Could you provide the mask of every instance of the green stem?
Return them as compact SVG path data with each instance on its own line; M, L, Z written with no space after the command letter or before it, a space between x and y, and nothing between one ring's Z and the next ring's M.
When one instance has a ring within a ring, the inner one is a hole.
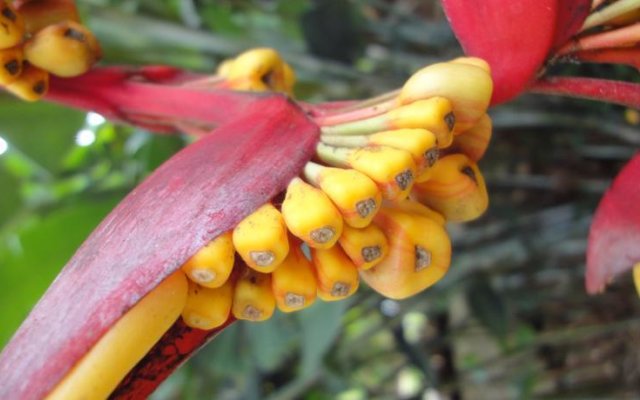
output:
M346 147L362 147L366 146L370 143L369 136L360 135L358 136L339 136L321 135L320 139L322 143L333 146Z
M620 0L600 10L593 13L586 19L582 28L580 29L583 31L596 26L602 25L611 20L617 17L640 7L640 0Z
M352 150L346 148L329 146L322 143L319 143L316 148L316 153L319 158L326 163L332 166L339 167L348 167L349 165L348 159L350 154L352 153Z
M331 135L346 136L363 135L370 134L387 129L387 118L386 114L351 122L347 122L339 125L331 126L321 126L321 133L328 136Z

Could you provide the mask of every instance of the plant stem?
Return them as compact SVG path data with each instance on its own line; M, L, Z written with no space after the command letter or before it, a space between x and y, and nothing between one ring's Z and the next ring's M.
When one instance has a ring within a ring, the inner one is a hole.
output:
M529 90L534 93L566 96L608 102L618 104L636 109L640 109L640 84L620 81L590 78L570 77L551 77L536 81Z
M574 60L578 60L583 62L604 63L627 65L632 66L640 70L640 45L632 48L625 48L603 49L582 51L574 53L569 56L569 59Z
M640 41L640 22L625 27L600 33L587 36L568 43L558 51L558 55L566 54L584 50L590 50L606 48L628 47L633 46Z
M354 122L378 116L387 112L396 106L395 97L388 100L370 105L367 103L367 107L361 108L357 105L353 106L358 108L345 112L336 112L336 114L332 114L315 118L316 123L321 126L332 126Z
M364 135L360 136L341 136L321 135L321 142L331 146L350 147L363 147L369 144L369 137Z
M640 8L640 0L620 0L606 7L591 14L585 21L581 29L583 31L596 26L602 25L615 18L635 9Z
M338 167L348 167L348 158L351 150L345 148L329 146L319 142L316 148L316 153L320 159L330 165Z

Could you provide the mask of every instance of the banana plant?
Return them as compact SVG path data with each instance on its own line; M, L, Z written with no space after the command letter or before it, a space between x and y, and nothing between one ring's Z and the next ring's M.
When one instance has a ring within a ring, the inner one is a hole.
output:
M38 399L46 397L116 323L210 240L230 230L251 213L283 191L314 156L322 131L322 122L331 119L331 111L351 106L350 102L311 104L295 101L285 95L228 91L203 76L171 67L153 66L139 68L97 67L75 78L51 78L45 100L99 113L112 120L137 125L163 134L183 130L200 138L173 156L136 188L106 217L70 260L0 355L0 398ZM609 22L630 10L615 4L631 4L631 10L638 9L638 2L621 0L603 8L587 0L561 0L477 1L443 0L444 9L467 55L480 57L489 63L494 84L492 104L504 103L525 92L570 96L599 100L640 108L640 84L588 78L547 76L547 66L569 60L625 63L637 66L638 21L632 20L612 29ZM640 198L636 183L640 172L640 158L636 157L620 175L599 206L590 236L587 287L590 292L599 291L610 278L631 268L640 256L634 244L640 239L640 217L635 206ZM111 398L144 398L189 357L234 320L231 316L221 327L208 331L191 328L178 318L111 393ZM273 79L269 73L261 74L259 81Z

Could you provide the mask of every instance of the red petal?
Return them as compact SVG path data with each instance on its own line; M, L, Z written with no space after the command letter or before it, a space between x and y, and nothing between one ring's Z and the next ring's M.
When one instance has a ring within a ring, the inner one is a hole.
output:
M636 155L623 169L615 179L612 185L602 199L595 214L590 230L587 255L586 286L588 292L593 294L603 291L606 284L614 277L631 269L635 263L640 262L640 155Z
M530 91L535 93L566 96L600 101L618 104L637 109L640 109L640 84L636 83L618 81L592 78L568 77L552 77L537 81L531 86Z
M564 45L573 35L577 33L584 23L591 10L591 0L558 0L558 7L554 40L552 48L556 49Z
M313 155L318 136L318 128L294 105L281 95L265 95L242 118L224 126L184 149L164 164L123 200L89 237L69 262L0 355L0 399L41 399L111 326L134 304L212 238L234 227L241 219L279 193Z
M453 29L467 54L483 58L491 64L494 87L492 104L502 103L516 96L522 92L535 75L547 56L553 40L558 5L556 0L525 0L515 1L493 0L443 0L443 5Z

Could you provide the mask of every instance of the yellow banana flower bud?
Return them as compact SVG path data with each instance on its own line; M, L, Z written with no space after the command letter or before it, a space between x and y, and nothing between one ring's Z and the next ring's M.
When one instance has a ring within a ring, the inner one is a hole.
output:
M437 282L447 273L451 258L451 243L448 235L442 226L430 219L416 214L410 215L398 210L383 207L376 217L374 223L381 227L389 241L389 254L378 264L371 268L360 272L361 278L372 288L387 297L395 299L402 299L416 294Z
M343 299L352 295L357 289L359 285L359 277L357 268L338 245L328 249L311 249L312 260L318 284L318 297L325 301L334 301Z
M185 305L188 289L187 279L180 270L168 277L144 297L115 323L84 356L46 398L48 400L91 399L107 399L120 382L135 365L142 359L178 318Z
M80 22L80 18L74 0L38 0L36 1L23 1L17 4L17 12L24 18L26 32L33 34L47 26L69 20L69 21Z
M249 268L244 268L239 277L236 283L233 296L232 311L233 316L239 320L258 321L263 321L268 319L272 316L276 306L276 301L271 286L272 282L272 278L271 274L265 274L257 272Z
M316 280L311 262L307 259L298 245L292 247L291 251L285 260L272 274L272 288L278 309L284 312L290 312L300 310L309 306L315 301L317 289L317 285Z
M241 221L233 231L233 245L246 264L257 271L266 273L274 271L286 257L289 251L289 244L285 222L281 213L271 203L264 205Z
M448 221L461 222L472 220L482 215L488 206L488 196L484 180L476 164L463 154L451 154L440 159L435 165L432 178L425 182L415 185L413 194L417 200L443 214Z
M484 155L488 147L492 134L492 122L490 117L485 113L474 126L469 129L454 136L454 140L452 146L445 151L448 153L463 153L475 162L478 162Z
M24 46L25 58L32 64L48 71L57 76L64 77L71 77L83 74L88 71L101 56L101 51L99 43L91 31L81 24L71 21L64 21L57 24L48 26L36 33Z
M233 300L234 286L232 280L228 280L224 285L216 288L212 288L204 287L192 282L189 285L189 289L185 306L182 312L182 319L187 326L198 329L207 330L213 329L222 325L228 320Z
M303 170L307 180L320 187L324 193L328 196L341 213L345 223L354 227L363 227L369 225L379 208L382 201L382 196L375 182L361 172L351 169L347 169L324 167L309 161Z
M268 48L258 48L244 52L228 63L225 63L219 67L218 72L229 80L229 86L236 90L244 90L261 91L272 90L291 93L295 80L295 75L293 71L275 50Z
M375 182L382 193L383 198L391 200L406 198L413 185L416 173L416 167L411 154L406 151L385 146L352 149L328 146L320 142L317 147L317 154L321 160L331 165L342 167L350 167L363 173L368 176Z
M0 85L6 85L16 79L21 74L23 67L23 50L19 45L14 47L0 50Z
M415 214L423 216L432 220L442 226L444 226L446 222L445 217L441 214L433 210L425 205L418 202L410 199L394 202L384 202L383 207L394 209L404 212L408 214Z
M482 69L489 74L491 74L491 69L489 64L483 59L476 57L459 57L450 61L452 63L465 64L475 66Z
M443 97L433 97L426 99L420 100L391 109L384 114L360 120L329 126L324 126L320 129L325 136L341 136L368 135L387 130L412 129L424 129L430 131L436 136L438 147L443 149L451 144L453 131L456 121L451 102Z
M371 268L383 260L387 255L389 250L388 241L382 230L378 227L372 224L364 228L357 228L345 227L342 235L339 241L341 247L357 268L364 270Z
M294 178L288 186L285 198L282 204L282 214L289 230L292 234L301 239L311 247L316 248L329 248L335 244L342 232L343 226L343 220L337 208L323 191L306 183L299 178Z
M49 82L49 73L46 71L25 62L23 70L19 77L7 84L6 90L25 101L36 101L45 95L48 90Z
M3 29L0 29L0 49L5 49L13 47L20 43L22 41L25 31L24 21L22 17L10 3L10 2L4 0L0 0L0 26Z
M481 66L473 65L470 61L465 62L458 62L436 63L423 68L411 76L404 85L398 97L398 102L403 105L412 103L419 100L439 96L447 98L453 105L453 111L456 117L456 122L460 130L462 126L471 127L486 112L489 105L493 89L493 83L489 72Z
M439 156L439 152L435 135L430 131L423 129L401 129L399 130L379 132L370 136L372 144L391 147L408 151L411 154L416 165L416 182L426 181L431 176L431 168L435 163Z
M186 275L194 282L209 288L216 288L222 286L228 279L234 266L235 252L232 241L231 230L219 236L210 242L183 264L181 268Z

